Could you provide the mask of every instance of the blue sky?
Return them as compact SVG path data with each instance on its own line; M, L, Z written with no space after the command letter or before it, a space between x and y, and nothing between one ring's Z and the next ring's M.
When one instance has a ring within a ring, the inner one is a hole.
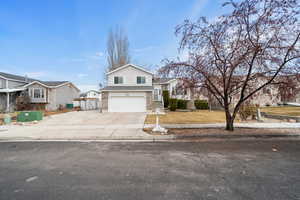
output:
M26 74L31 77L44 80L68 80L74 82L81 90L96 89L99 83L103 81L103 77L106 66L106 41L109 30L117 26L123 26L129 38L132 63L143 66L153 71L161 64L161 59L170 58L177 56L178 40L174 34L174 28L185 19L195 20L200 16L206 16L211 19L225 11L221 6L223 0L121 0L1 0L0 9L0 71L22 75Z

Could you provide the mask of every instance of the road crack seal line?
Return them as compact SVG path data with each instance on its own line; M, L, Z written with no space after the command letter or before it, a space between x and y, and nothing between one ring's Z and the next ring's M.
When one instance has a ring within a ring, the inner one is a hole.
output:
M36 176L32 176L34 177L27 178L26 181L27 182L31 182L37 180L39 178Z

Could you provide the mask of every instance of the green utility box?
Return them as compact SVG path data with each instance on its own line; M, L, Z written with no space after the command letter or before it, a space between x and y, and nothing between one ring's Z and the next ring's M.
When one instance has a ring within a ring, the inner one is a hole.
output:
M72 104L66 104L66 108L69 109L73 109L74 105Z
M24 111L20 112L17 116L17 121L20 122L24 122L39 121L43 119L43 113L40 111Z

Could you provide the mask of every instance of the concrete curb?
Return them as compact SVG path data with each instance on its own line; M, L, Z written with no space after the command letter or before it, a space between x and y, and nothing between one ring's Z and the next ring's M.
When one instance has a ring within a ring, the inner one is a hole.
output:
M95 142L112 143L116 143L120 142L121 143L125 143L129 142L132 143L136 143L140 142L145 143L164 142L176 142L176 140L154 140L156 141L150 140L107 140L87 140L89 139L83 140L69 140L63 139L65 140L0 140L0 143L14 143L31 142L38 142L42 143L53 142L73 142L90 143Z
M39 137L0 137L0 142L19 141L19 142L24 141L34 141L38 142L47 141L109 141L117 141L121 142L134 141L149 142L173 140L174 139L174 135L156 135L154 136L150 135L146 137L100 137L88 138L90 137L83 138L85 137L79 138L81 137L75 138L49 138L43 137L45 138Z
M93 139L87 138L33 138L28 137L20 138L6 138L0 137L0 143L5 142L172 142L188 140L203 139L235 139L258 138L264 139L277 138L300 138L300 133L286 134L214 134L211 133L207 134L199 134L177 135L160 135L162 136L157 135L147 138L131 138L127 137L119 138L121 137L110 138L106 137L106 138L102 137L94 138Z
M300 139L300 133L298 134L231 134L233 135L225 134L197 134L181 135L177 135L173 138L177 140L184 139L189 139L202 138L202 139L206 138L225 139L229 139L248 138L293 138L298 138L299 137Z
M109 138L103 139L98 138L96 139L45 139L23 138L0 138L0 143L19 142L81 142L85 143L92 142L111 142L109 143L118 142L154 142L176 142L197 141L197 139L209 139L213 140L218 139L234 140L245 139L282 139L295 138L300 139L300 134L266 134L262 135L256 134L244 134L246 135L238 134L234 135L216 134L203 134L199 135L184 135L180 136L172 135L166 135L169 137L154 137L151 139L132 139L126 138L120 139L114 138L116 139L107 139Z

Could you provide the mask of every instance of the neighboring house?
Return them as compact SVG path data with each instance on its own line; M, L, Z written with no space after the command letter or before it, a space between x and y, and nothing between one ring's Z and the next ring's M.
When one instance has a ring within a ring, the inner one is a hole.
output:
M264 106L276 106L280 104L289 103L300 103L300 94L299 79L292 77L287 77L290 78L287 85L285 84L281 85L280 82L286 82L286 77L279 76L276 81L276 84L269 84L249 98L246 102L247 103L255 105ZM207 91L201 91L200 94L205 94L206 98L201 97L203 99L207 99L211 104L214 108L221 108L220 105L214 97ZM257 88L262 85L269 80L265 77L261 77L257 79L250 85L253 85L253 88ZM236 93L238 94L234 96L233 95L231 100L233 105L234 105L238 102L240 97L240 93ZM247 89L246 94L247 96Z
M64 106L69 103L72 103L73 99L79 97L80 90L76 86L70 82L66 81L42 81L21 76L0 72L0 111L14 111L16 106L16 100L18 96L27 95L29 96L31 105L35 107L43 108L47 110L57 110L60 106Z
M155 78L153 79L154 93L154 99L157 100L161 100L162 96L162 91L169 91L170 98L175 98L180 99L191 100L191 89L189 88L185 88L179 87L182 85L180 80L175 78Z
M176 90L176 86L179 80L173 79L164 79L154 78L153 73L141 67L132 64L128 64L118 68L107 73L107 86L101 89L102 101L102 111L113 112L140 112L153 111L157 106L161 107L162 101L162 90L168 90L171 96L177 97Z
M101 95L100 91L92 90L90 90L86 92L81 95L81 97L86 98L97 98L101 99Z

